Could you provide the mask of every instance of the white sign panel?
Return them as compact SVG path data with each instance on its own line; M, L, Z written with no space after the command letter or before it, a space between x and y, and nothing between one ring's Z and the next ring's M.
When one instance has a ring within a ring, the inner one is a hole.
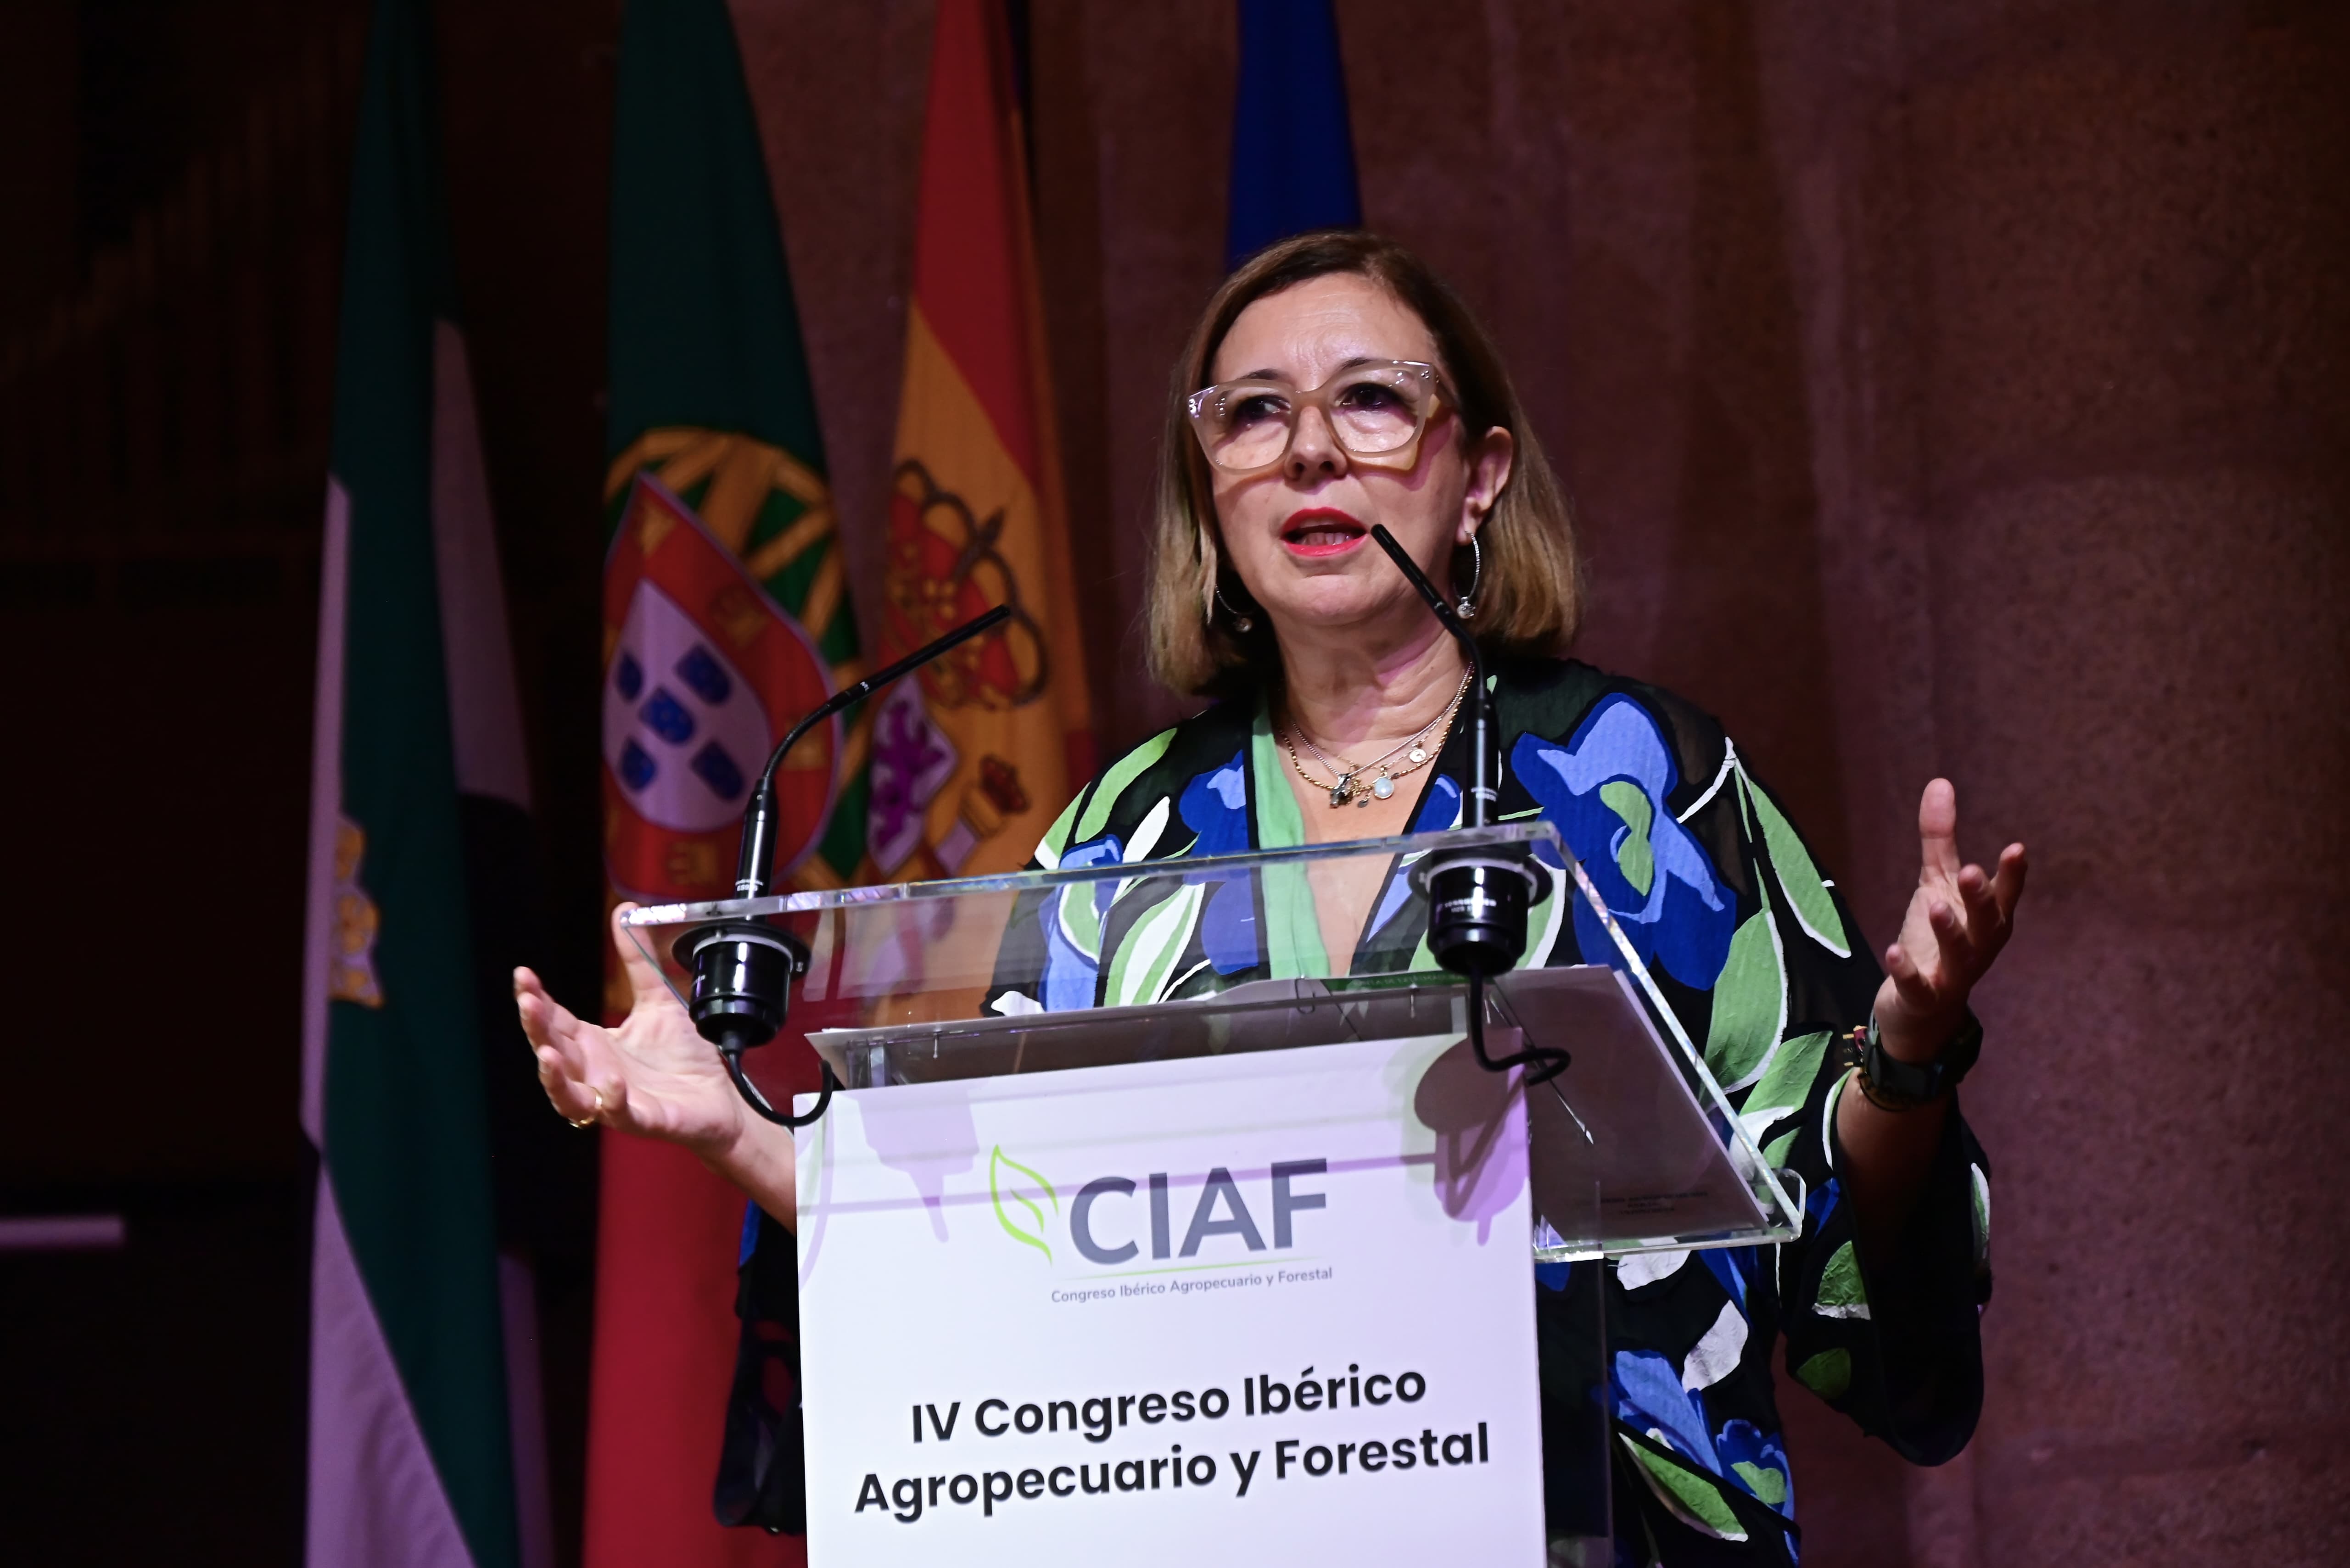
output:
M1232 1560L1539 1565L1544 1554L1523 1104L1450 1035L840 1093L800 1146L798 1229L810 1560L815 1568L892 1564L1174 1563Z

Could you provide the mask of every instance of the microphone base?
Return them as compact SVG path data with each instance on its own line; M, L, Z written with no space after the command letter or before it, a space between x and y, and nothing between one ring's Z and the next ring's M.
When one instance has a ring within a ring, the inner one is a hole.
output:
M1481 849L1433 853L1414 868L1413 878L1429 898L1429 944L1431 954L1445 970L1461 975L1489 979L1512 970L1525 950L1528 910L1536 887L1534 874L1523 857L1504 850Z
M671 946L672 957L694 977L688 1011L701 1037L733 1054L768 1044L781 1028L787 1014L790 980L808 970L809 949L797 936L754 920L719 921L689 930Z

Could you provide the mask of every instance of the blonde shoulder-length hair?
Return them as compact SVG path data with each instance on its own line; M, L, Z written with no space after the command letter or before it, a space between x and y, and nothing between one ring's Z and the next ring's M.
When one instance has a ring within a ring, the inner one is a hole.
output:
M1235 320L1251 303L1312 278L1344 274L1367 277L1417 314L1433 336L1462 441L1473 441L1495 427L1509 431L1514 446L1510 476L1478 533L1483 556L1473 626L1488 655L1544 655L1561 651L1575 633L1585 601L1583 562L1566 495L1541 450L1492 340L1460 297L1418 256L1390 240L1360 231L1322 231L1287 239L1259 252L1225 280L1209 302L1175 368L1161 438L1146 610L1149 661L1154 677L1176 693L1203 696L1233 695L1280 678L1279 654L1264 616L1246 634L1215 603L1220 588L1233 606L1248 603L1221 555L1209 466L1188 421L1187 397L1209 381L1208 367ZM1468 581L1466 552L1453 570L1456 585Z

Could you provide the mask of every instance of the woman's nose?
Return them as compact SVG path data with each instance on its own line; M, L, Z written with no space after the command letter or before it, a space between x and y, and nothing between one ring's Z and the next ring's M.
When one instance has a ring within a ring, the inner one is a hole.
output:
M1325 413L1317 407L1309 404L1297 411L1284 466L1291 478L1305 478L1317 473L1333 475L1346 472L1347 458Z

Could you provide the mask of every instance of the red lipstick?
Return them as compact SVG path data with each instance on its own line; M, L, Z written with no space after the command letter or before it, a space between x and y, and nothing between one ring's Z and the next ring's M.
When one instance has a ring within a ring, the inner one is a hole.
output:
M1284 546L1296 556L1321 557L1340 555L1357 547L1369 536L1367 526L1342 510L1318 506L1295 512L1285 523L1280 535Z

